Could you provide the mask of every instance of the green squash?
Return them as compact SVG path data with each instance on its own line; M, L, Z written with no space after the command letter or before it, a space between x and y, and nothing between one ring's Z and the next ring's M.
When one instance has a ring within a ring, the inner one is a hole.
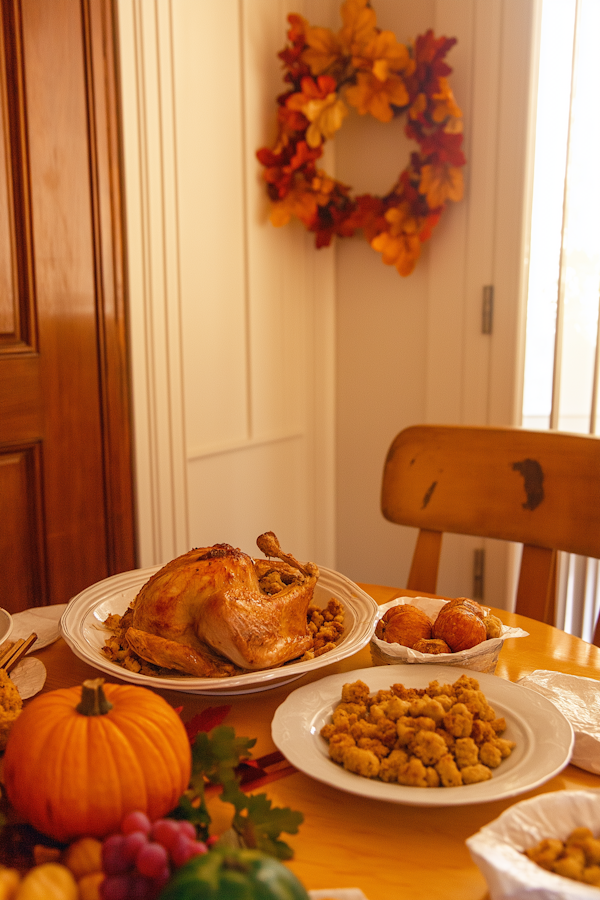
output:
M284 865L275 858L258 851L214 848L204 855L195 857L177 871L161 893L158 900L309 900L307 892L295 875Z

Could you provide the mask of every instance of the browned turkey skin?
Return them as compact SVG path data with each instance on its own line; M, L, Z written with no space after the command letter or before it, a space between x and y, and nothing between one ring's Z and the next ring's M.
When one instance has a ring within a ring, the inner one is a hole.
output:
M148 662L199 677L211 677L234 674L235 667L245 670L272 668L301 655L312 646L312 637L307 626L307 612L319 574L318 567L311 563L300 564L290 555L283 552L275 535L269 531L256 539L261 552L279 559L254 559L226 543L193 550L171 561L151 577L136 596L132 626L126 633L127 642L133 651Z

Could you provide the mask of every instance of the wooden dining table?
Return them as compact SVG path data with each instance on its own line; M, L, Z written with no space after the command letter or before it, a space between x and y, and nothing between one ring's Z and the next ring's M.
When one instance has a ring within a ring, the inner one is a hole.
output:
M273 805L301 811L305 818L296 835L281 835L293 849L294 857L288 864L308 889L359 888L369 900L484 900L489 896L485 880L471 858L464 841L519 800L544 792L600 787L600 777L570 765L546 783L518 797L479 804L442 807L410 806L346 793L296 770L278 753L271 736L271 723L277 707L298 687L330 675L354 671L372 665L368 646L354 655L287 684L259 692L225 696L200 695L174 691L157 691L188 720L209 707L228 706L224 724L234 726L237 735L256 739L252 752L260 767L260 776L248 789L267 794ZM526 630L529 636L504 640L495 675L513 682L537 669L549 669L600 680L600 648L548 625L501 610L492 610L505 624ZM74 655L62 638L35 654L47 667L44 691L75 685L103 674ZM215 796L208 801L215 832L228 828L232 809ZM360 584L380 605L398 596L414 596L414 592L380 585Z

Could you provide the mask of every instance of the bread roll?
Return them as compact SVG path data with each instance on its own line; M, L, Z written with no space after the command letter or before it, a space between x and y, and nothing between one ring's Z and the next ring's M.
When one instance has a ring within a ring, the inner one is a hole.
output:
M463 597L458 597L448 601L442 609L445 610L458 606L464 606L474 613L480 618L484 618L486 613L483 607L477 601Z
M433 637L444 640L453 652L459 652L470 648L486 640L486 629L482 619L464 605L458 604L448 608L443 608L438 615L433 627Z
M423 610L411 605L401 605L389 608L377 624L375 633L377 637L389 643L397 643L410 648L421 638L429 639L432 635L432 625L430 619Z

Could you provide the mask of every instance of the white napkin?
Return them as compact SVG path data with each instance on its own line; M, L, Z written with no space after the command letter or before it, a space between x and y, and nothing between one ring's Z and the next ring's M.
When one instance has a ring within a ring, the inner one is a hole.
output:
M566 674L556 671L537 670L521 678L518 683L538 692L549 699L572 724L575 735L574 747L571 764L596 774L600 774L600 681L590 678Z
M38 638L29 652L36 652L59 638L60 632L59 623L62 613L66 608L67 604L59 604L46 607L34 607L13 615L13 627L10 637L12 642L22 638L26 638L33 632Z

